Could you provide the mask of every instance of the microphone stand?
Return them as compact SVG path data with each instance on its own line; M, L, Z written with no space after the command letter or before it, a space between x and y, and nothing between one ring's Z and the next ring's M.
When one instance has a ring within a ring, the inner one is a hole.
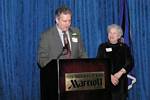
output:
M60 86L59 82L60 78L59 77L59 72L60 66L59 61L61 56L66 54L65 52L64 54L66 47L63 47L62 50L59 55L58 54L56 61L57 59L57 69L58 75L57 73L58 77L57 76L58 80L58 85L57 83L58 89L58 100L60 100L60 88L59 84Z
M58 88L58 100L60 100L60 91L59 80L60 80L59 77L59 66L60 68L59 62L59 58L57 58L57 67L58 79L58 86L57 84Z
M58 85L57 83L58 87L58 100L60 100L60 85L59 87L60 83L59 85L60 76L59 78L60 72L59 74L60 69L59 71L60 67L60 64L59 63L60 57L67 54L68 53L67 49L68 51L68 47L65 43L65 45L62 49L59 55L58 54L56 61L57 59L57 69L58 75L57 73L58 77ZM65 32L64 31L64 33L65 33ZM69 42L69 41L68 40L68 42Z

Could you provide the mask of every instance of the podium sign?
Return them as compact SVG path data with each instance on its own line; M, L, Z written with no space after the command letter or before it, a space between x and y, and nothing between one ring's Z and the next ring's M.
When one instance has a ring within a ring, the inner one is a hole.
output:
M59 60L54 60L48 64L45 68L41 69L41 94L42 100L52 100L50 99L57 100L111 100L110 89L110 77L109 66L109 62L108 60L94 59L61 59Z
M64 90L68 91L72 91L85 90L92 90L101 89L105 89L105 79L104 72L85 72L81 73L66 73L65 76L65 85L66 89Z

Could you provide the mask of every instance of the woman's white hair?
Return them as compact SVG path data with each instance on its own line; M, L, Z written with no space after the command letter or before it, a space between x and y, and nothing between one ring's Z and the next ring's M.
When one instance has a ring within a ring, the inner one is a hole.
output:
M123 34L122 28L118 25L116 24L112 24L108 26L107 29L108 34L112 28L116 29L118 33L122 36Z

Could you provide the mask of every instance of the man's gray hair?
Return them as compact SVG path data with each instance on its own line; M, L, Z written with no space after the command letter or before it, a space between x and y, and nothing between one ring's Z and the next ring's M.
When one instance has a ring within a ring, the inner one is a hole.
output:
M123 34L122 28L118 25L116 24L112 24L108 26L107 29L108 34L112 28L116 29L118 33L122 36Z

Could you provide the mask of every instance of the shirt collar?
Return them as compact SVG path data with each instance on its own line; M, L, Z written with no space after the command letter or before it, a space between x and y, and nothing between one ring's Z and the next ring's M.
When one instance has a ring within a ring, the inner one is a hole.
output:
M62 30L56 25L56 27L60 35L62 36L63 34Z

